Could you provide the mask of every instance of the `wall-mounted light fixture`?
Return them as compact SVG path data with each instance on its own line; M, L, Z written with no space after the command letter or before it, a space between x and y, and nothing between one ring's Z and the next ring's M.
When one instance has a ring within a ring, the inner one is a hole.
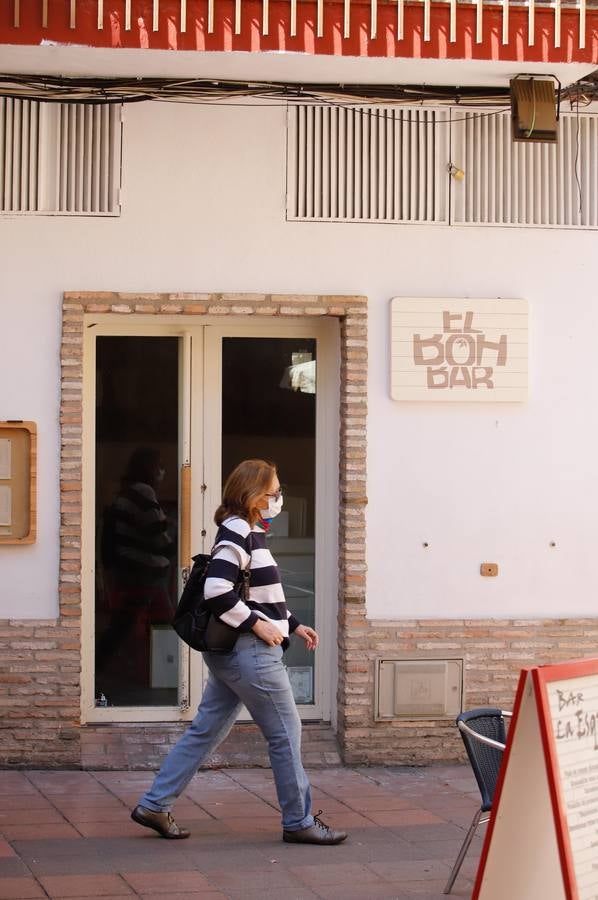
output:
M549 77L553 80L541 79L527 75L519 75L510 80L511 113L512 121L512 136L514 141L533 142L548 142L555 143L557 139L561 85L554 75Z

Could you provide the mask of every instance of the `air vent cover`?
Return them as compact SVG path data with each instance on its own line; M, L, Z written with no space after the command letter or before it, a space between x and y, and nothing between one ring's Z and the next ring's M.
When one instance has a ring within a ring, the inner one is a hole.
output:
M454 718L461 712L463 659L425 659L380 659L376 661L376 699L375 720L383 720L402 718Z
M110 216L120 214L121 154L121 106L117 105L43 103L34 101L0 97L0 214L48 214Z
M294 220L379 222L448 223L448 181L446 168L449 150L449 110L376 106L350 107L299 105L289 110L287 219Z

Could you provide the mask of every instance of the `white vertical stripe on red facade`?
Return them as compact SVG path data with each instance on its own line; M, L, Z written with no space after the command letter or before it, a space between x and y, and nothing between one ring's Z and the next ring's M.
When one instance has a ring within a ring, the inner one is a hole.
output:
M151 10L152 30L154 34L173 27L182 33L187 33L188 0L171 1L167 13L161 12L160 0L153 0L141 8L144 12L139 17L142 21ZM554 25L551 42L555 48L561 47L561 14L562 0L527 0L527 46L535 46L537 11L553 7L554 12ZM581 50L586 48L588 0L573 0L566 6L577 11L578 21L577 47ZM438 0L436 6L449 5L449 43L455 43L458 37L457 26L458 9L471 8L471 3L464 0ZM502 11L502 44L507 45L511 38L509 31L510 9L521 10L522 4L516 0L496 0ZM380 36L379 15L387 4L380 0L369 0L369 39L374 40ZM55 2L49 12L48 0L28 0L27 9L28 14L31 6L38 6L42 29L46 29L54 23L48 20L59 12L59 4ZM431 0L422 0L423 20L423 41L427 43L432 40L432 22L433 12ZM315 0L316 11L314 32L317 37L324 37L325 3L332 7L333 0ZM484 42L484 0L473 0L475 7L476 44ZM289 37L298 35L298 0L286 0L289 11ZM395 41L404 40L404 0L397 0ZM351 39L351 0L343 0L343 39ZM77 0L64 0L68 13L69 29L76 30L79 26ZM103 0L96 0L96 25L98 33L105 30L106 5ZM207 33L215 33L215 15L221 10L216 10L215 0L207 0ZM23 25L21 0L12 0L12 19L14 28L20 29ZM133 25L133 0L124 0L124 29L131 32ZM263 0L261 30L262 35L269 35L269 1ZM241 35L242 0L235 0L234 34ZM496 3L487 3L486 7L489 11ZM591 0L590 7L595 9L596 0ZM110 10L111 15L117 16L117 11ZM178 15L171 13L175 8Z

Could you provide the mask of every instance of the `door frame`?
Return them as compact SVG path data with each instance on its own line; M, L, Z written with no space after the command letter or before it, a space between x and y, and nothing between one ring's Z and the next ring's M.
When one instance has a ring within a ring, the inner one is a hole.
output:
M221 341L225 336L308 337L318 340L318 376L316 427L316 596L336 598L338 593L338 514L340 346L338 321L331 318L275 320L270 317L236 317L232 320L214 316L137 315L133 318L102 313L85 315L83 323L82 412L81 633L81 720L83 724L186 721L194 715L207 673L200 654L193 654L179 641L182 702L178 707L95 707L94 686L95 535L95 336L174 336L182 338L180 404L183 410L179 443L180 463L192 461L189 448L205 447L200 482L197 462L192 475L194 484L206 484L202 504L193 503L191 515L193 552L202 545L201 528L207 531L202 547L211 546L215 532L210 513L220 503L221 391L207 388L210 377L221 385ZM320 659L328 660L328 665L316 666L314 693L315 704L298 708L304 719L330 720L336 717L331 703L336 691L336 602L324 603L316 601L316 614L321 636ZM198 416L192 400L195 392L206 399ZM210 428L219 436L217 441L203 439Z

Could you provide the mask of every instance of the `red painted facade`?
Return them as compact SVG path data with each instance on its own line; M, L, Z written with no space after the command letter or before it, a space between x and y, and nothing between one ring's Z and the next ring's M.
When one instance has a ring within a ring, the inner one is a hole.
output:
M457 5L455 42L449 40L449 7L447 3L432 4L430 18L430 40L424 40L424 3L405 3L403 40L397 41L397 3L378 3L376 37L371 37L371 3L352 0L350 8L350 34L344 38L344 3L324 2L323 36L316 37L317 5L309 0L297 3L296 34L292 37L291 6L289 0L270 0L267 35L263 34L263 5L261 0L242 0L239 34L235 33L235 0L215 0L213 33L208 32L208 0L187 0L185 30L181 29L181 0L162 0L159 4L158 29L153 31L153 4L147 0L131 0L131 29L125 28L125 0L105 0L102 27L98 28L98 0L78 0L75 6L75 23L71 28L71 4L66 0L47 0L47 25L43 26L41 0L0 4L0 44L38 45L44 41L97 47L165 49L199 51L279 51L323 55L395 58L502 60L554 63L568 62L598 64L598 8L587 7L585 47L580 49L579 10L568 7L562 9L560 47L555 47L554 8L536 7L534 18L534 40L530 47L528 10L524 7L511 7L509 11L509 41L502 43L503 7L484 6L482 21L482 41L476 42L476 6L470 3Z

